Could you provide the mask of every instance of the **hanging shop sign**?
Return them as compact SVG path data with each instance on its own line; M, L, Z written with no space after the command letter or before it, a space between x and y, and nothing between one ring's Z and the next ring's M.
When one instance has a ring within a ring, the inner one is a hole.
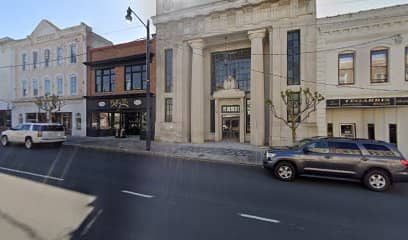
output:
M327 108L337 108L360 107L379 107L404 106L408 106L408 97L379 97L377 98L367 98L345 99L330 99L326 100L326 104Z

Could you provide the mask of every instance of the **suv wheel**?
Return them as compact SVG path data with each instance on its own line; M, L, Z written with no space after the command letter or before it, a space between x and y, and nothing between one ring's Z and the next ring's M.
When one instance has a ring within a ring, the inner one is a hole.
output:
M26 138L25 143L26 150L27 149L32 149L33 145L32 139L30 138Z
M283 181L292 181L295 179L296 175L296 170L293 164L289 162L281 162L277 164L274 169L274 173L277 178Z
M372 170L365 175L364 179L364 183L368 189L379 192L387 191L390 187L391 185L391 181L389 176L385 171L381 170Z
M8 145L8 140L7 136L2 136L1 139L1 145L5 147L6 146Z

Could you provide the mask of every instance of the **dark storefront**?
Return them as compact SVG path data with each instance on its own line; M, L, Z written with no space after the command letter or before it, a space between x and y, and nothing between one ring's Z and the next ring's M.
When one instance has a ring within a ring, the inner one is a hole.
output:
M95 137L102 136L116 136L121 132L123 132L125 136L138 135L144 138L146 127L146 94L134 94L130 95L100 96L87 97L87 136ZM152 102L151 106L155 106L154 100L154 96L152 93ZM152 109L152 122L154 123L154 111ZM152 130L152 136L154 136L154 129ZM152 124L153 129L155 124Z
M4 130L10 127L11 127L11 111L9 110L0 110L0 131Z

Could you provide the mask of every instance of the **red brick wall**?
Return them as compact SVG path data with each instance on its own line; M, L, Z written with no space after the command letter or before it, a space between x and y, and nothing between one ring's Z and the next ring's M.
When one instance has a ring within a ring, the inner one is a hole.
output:
M104 47L100 48L90 49L88 58L88 62L100 61L125 57L143 54L146 52L146 45L144 40L141 40L117 45ZM140 93L144 93L144 90L139 90L125 91L125 72L123 64L122 66L115 66L116 80L116 87L115 92L111 93L95 93L95 72L92 67L88 67L87 95L90 96L117 95ZM153 57L151 65L150 74L151 92L156 93L156 59L157 58ZM151 51L154 55L156 47L156 43L154 38L151 43Z

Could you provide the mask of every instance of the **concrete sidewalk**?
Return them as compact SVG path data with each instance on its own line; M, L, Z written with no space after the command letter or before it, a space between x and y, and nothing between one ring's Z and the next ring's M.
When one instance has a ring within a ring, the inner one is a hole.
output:
M4 174L0 174L0 239L9 240L66 240L71 239L71 233L77 229L94 208L90 204L97 198L95 197L43 184Z
M152 142L151 148L150 152L145 151L145 142L136 137L134 137L119 139L112 137L71 137L64 145L77 146L83 148L85 148L121 152L143 154L155 156L166 156L175 158L228 163L255 166L261 166L264 152L267 149L244 144L224 142L220 143L188 144L177 144Z

